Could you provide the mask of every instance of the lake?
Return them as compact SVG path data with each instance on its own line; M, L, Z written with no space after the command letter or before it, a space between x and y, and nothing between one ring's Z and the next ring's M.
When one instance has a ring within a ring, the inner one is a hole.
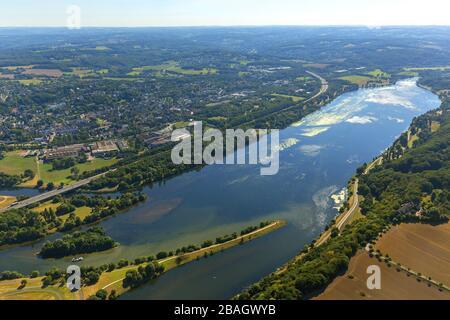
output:
M416 79L409 79L388 87L360 90L342 95L323 108L280 132L280 138L284 147L280 154L280 172L274 176L260 176L260 167L246 165L224 166L216 165L206 167L199 171L184 174L144 190L149 197L147 202L100 224L121 246L100 254L86 255L83 264L94 265L117 261L122 258L133 259L139 256L146 256L215 238L270 219L284 219L289 223L286 227L247 244L173 270L152 283L124 295L122 299L224 299L229 298L247 286L260 279L291 259L307 244L321 233L324 228L337 213L331 196L341 191L360 165L370 161L388 147L403 132L407 129L413 118L439 106L440 102L437 96L417 86ZM41 260L34 255L42 245L42 241L31 246L17 247L0 252L0 270L14 270L25 272L36 270L44 271L54 266L65 268L70 264L70 258L58 260ZM53 240L61 235L52 235Z

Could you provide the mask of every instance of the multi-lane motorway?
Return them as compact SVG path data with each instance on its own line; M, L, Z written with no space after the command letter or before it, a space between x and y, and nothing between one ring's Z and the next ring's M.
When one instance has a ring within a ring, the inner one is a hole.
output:
M41 202L52 198L58 195L63 194L67 192L75 190L90 183L91 182L102 177L108 173L104 173L82 180L76 182L76 183L66 186L62 188L43 193L38 195L19 202L14 203L4 208L0 209L0 213L6 212L11 209L18 209L26 207L35 203Z

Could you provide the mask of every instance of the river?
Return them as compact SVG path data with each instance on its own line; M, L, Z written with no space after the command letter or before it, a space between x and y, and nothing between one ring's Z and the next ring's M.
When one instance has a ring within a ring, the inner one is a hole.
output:
M331 196L341 191L359 166L370 161L388 147L409 125L413 118L439 106L440 102L437 96L417 86L416 79L409 79L388 87L360 90L344 94L323 108L280 132L280 137L284 147L280 154L280 172L274 176L260 176L260 167L243 165L227 166L208 166L197 172L190 172L144 190L150 198L147 202L100 224L121 246L107 252L85 256L84 265L96 265L117 261L123 258L133 259L139 256L147 256L163 250L167 251L234 232L268 219L284 219L289 222L286 227L247 244L173 270L154 282L124 295L123 299L226 299L237 293L247 286L273 271L296 255L303 247L322 232L326 224L337 214ZM24 272L35 270L45 271L53 266L67 267L71 259L53 260L41 260L34 255L42 245L42 241L30 246L12 248L0 252L0 270L16 270Z

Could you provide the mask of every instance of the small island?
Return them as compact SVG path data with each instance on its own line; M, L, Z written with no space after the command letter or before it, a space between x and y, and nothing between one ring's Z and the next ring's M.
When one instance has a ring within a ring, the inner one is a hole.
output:
M117 246L117 244L111 237L107 236L104 230L99 227L94 227L84 231L78 231L64 236L60 239L50 242L46 242L38 255L44 259L53 258L61 258L74 255L104 251L111 249Z

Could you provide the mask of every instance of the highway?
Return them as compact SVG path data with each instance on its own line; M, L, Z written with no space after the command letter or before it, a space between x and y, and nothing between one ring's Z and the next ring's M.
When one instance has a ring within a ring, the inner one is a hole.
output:
M346 212L335 226L341 232L345 226L351 219L355 213L355 212L359 207L359 198L358 193L359 183L359 179L355 179L354 188L353 192L354 196L354 200L351 208ZM370 164L369 164L364 173L366 175L376 166L381 164L383 159L382 157L379 157ZM326 242L331 236L331 232L327 231L325 236L316 243L316 246L319 246Z
M348 210L335 226L339 231L342 231L344 226L350 221L350 219L354 214L356 210L359 206L359 198L358 194L359 180L357 179L355 180L353 193L354 191L354 199L352 207ZM327 234L315 244L316 247L320 246L324 243L330 238L331 234L331 229L325 233Z
M58 195L66 193L77 189L88 184L93 181L102 177L112 171L108 171L108 172L97 175L77 182L71 185L66 186L60 189L56 189L48 192L43 193L38 195L19 202L14 203L2 209L0 209L0 213L2 213L12 209L18 209L26 207L35 203L41 202L52 198Z
M328 90L329 86L327 80L316 74L310 71L307 71L305 72L315 77L321 81L321 88L319 92L317 94L305 101L303 102L306 103L317 98L323 94Z

